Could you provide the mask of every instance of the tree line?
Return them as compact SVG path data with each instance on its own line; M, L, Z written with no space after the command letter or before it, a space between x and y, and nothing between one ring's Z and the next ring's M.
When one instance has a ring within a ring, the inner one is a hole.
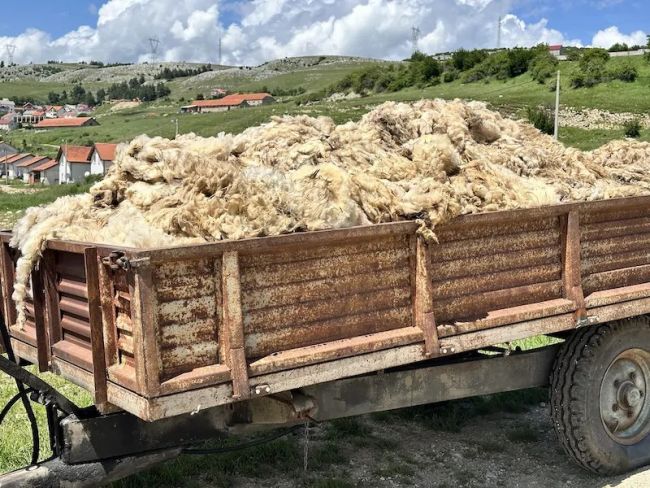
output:
M162 82L155 84L147 84L143 74L139 77L134 77L127 82L115 83L106 88L100 88L94 93L79 84L74 85L68 93L65 89L60 93L52 91L48 93L48 103L55 105L62 104L77 104L82 103L92 106L100 104L106 100L115 99L139 99L143 101L151 101L168 96L172 91Z

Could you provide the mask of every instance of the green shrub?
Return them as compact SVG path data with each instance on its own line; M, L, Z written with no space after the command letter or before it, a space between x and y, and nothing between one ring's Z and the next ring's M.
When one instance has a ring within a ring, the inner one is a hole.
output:
M443 73L443 82L448 83L452 82L459 78L460 74L458 70L454 68L448 70Z
M478 49L472 50L466 50L462 48L452 54L451 61L453 65L457 70L462 72L470 69L481 62L488 57L487 51Z
M623 126L624 128L624 132L626 137L635 138L639 138L641 129L641 122L637 119L631 119L633 120L626 121Z
M619 80L626 82L633 82L637 79L638 75L638 71L636 67L628 63L624 64L624 65L614 68L609 71L609 78Z
M527 112L527 116L528 120L532 125L545 134L552 135L554 132L554 117L553 113L550 109L543 107L528 107Z
M556 72L559 63L556 57L547 52L538 54L531 62L530 67L530 71L531 77L539 83L542 84Z

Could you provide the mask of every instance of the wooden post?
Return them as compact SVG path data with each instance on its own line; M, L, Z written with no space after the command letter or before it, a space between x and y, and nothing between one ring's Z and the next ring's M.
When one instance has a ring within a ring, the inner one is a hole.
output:
M38 364L39 371L42 372L48 371L49 367L50 353L48 333L46 324L45 297L43 282L42 269L34 269L31 274L31 282L34 311L34 320L36 332L36 337Z
M50 348L54 344L62 340L61 317L59 306L59 292L57 288L57 275L55 267L56 261L56 256L54 251L46 249L41 260L41 267L43 274L47 315L47 328L49 332L49 343Z
M564 298L573 301L576 307L576 320L586 317L585 301L582 287L581 276L581 265L580 256L581 250L580 237L579 214L575 211L571 211L566 215L561 217L562 259L562 270L563 292Z
M425 342L425 355L428 357L438 355L440 351L438 336L433 310L433 302L430 253L427 244L421 236L415 237L415 282L413 304L415 322L415 326L421 329L423 333Z
M244 334L241 301L240 274L238 256L238 251L225 251L222 258L222 281L223 315L224 326L220 340L224 342L224 347L226 364L230 367L233 384L233 399L244 399L250 396L246 358L244 348Z
M11 256L8 242L2 242L2 247L0 251L0 265L3 267L0 273L2 277L2 291L4 315L7 327L7 328L16 323L17 315L15 305L12 298L14 278L14 270L13 261Z
M99 290L100 299L102 314L102 322L105 360L105 366L107 369L112 366L118 364L117 340L116 317L115 306L113 302L115 294L113 283L111 277L111 272L109 267L101 263L101 258L98 258L98 268Z
M95 404L107 403L107 376L105 360L103 332L101 305L99 283L99 265L97 253L97 248L91 247L84 250L85 273L88 298L89 319L93 365L94 395L94 400Z

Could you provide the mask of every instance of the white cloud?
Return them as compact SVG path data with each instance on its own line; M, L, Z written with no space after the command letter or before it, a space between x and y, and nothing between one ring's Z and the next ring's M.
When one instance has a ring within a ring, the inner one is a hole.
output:
M40 62L50 59L66 60L143 61L149 58L149 37L160 38L159 59L209 62L217 59L217 40L221 31L224 62L232 64L257 64L273 58L311 54L336 54L398 59L408 56L411 50L411 27L418 26L421 32L419 48L427 52L447 51L459 48L494 47L496 43L498 12L508 12L516 0L254 0L246 3L227 0L108 0L99 7L96 26L83 26L57 39L42 31L31 29L14 38L0 37L0 55L5 42L17 45L15 59L21 62ZM505 15L502 22L502 46L528 46L541 42L572 43L562 33L549 27L545 18L533 23L526 23L513 15ZM220 14L226 10L239 13L237 22L224 26Z
M598 31L594 36L592 40L592 45L596 47L608 48L617 43L624 43L629 46L638 45L645 46L647 42L646 33L640 30L633 32L628 35L621 33L617 26L611 26L603 30Z

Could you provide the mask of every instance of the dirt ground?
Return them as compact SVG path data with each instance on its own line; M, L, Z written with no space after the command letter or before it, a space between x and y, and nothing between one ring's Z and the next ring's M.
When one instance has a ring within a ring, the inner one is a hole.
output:
M142 477L131 478L122 486L175 486L251 488L255 487L302 488L412 487L453 488L457 487L550 488L559 487L582 488L650 488L650 470L619 477L602 477L586 472L570 461L555 439L546 402L536 402L518 412L508 412L512 404L505 404L500 411L492 404L478 400L451 403L436 407L423 407L323 424L310 429L307 472L303 470L305 438L303 430L263 447L232 454L198 458L187 457Z

